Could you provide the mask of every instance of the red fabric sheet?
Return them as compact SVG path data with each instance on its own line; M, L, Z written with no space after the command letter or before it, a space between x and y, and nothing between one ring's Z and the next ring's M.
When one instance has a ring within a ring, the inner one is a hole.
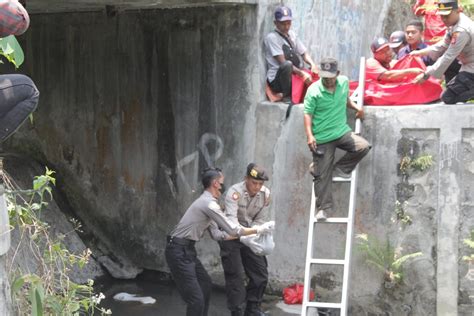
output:
M304 101L304 97L306 93L308 86L305 85L303 79L297 75L293 74L292 75L292 102L295 104L301 103ZM318 80L319 80L319 76L307 70L303 70L311 74L313 83Z
M424 25L425 23L424 38L425 42L429 45L435 44L443 38L446 32L446 27L442 20L440 16L436 15L437 9L437 0L418 0L413 7L413 11L415 15L420 16L424 16Z
M432 45L442 40L446 32L446 28L445 24L441 20L440 16L436 15L425 15L425 25L424 38L425 42L429 45Z
M438 100L442 92L442 88L438 79L431 77L422 84L418 84L410 82L391 83L385 82L386 83L370 80L366 81L365 86L364 101L364 105L407 105L426 104ZM426 69L426 67L421 59L421 58L408 55L396 62L396 64L390 69L423 68L421 69ZM350 84L351 94L357 87L359 82L351 82Z

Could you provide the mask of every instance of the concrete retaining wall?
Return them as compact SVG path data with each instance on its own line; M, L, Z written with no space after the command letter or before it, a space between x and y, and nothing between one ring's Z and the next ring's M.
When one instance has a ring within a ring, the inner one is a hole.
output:
M355 233L365 233L378 238L382 243L387 240L403 254L421 251L423 255L407 263L402 284L391 289L384 288L383 274L367 266L361 253L354 251L351 284L351 307L354 315L380 314L389 312L395 315L469 315L474 305L473 294L474 286L472 265L458 259L470 251L462 242L474 227L472 212L472 193L474 170L472 165L474 116L472 105L442 105L433 105L397 107L367 107L362 135L373 145L373 149L360 165L355 224ZM285 106L262 102L257 111L258 120L266 120L267 124L257 141L256 159L271 167L273 178L270 185L273 195L272 212L277 220L276 253L269 258L271 275L274 282L302 279L304 274L305 250L308 225L312 181L306 169L312 157L307 149L303 127L301 105L295 106L288 121L281 123L286 110ZM315 252L318 258L343 258L345 225L316 225ZM340 271L332 267L315 271L313 281L318 285L316 292L325 299L334 301L341 286ZM400 160L406 156L414 158L422 155L432 155L434 162L433 166L424 171L411 171L408 176L403 177L399 169ZM348 189L347 184L339 184L334 193L337 202L336 213L343 215L347 211ZM395 219L395 201L406 202L405 210L412 220L412 225L404 225ZM268 137L270 129L274 131L273 136Z
M21 40L27 56L23 71L31 76L41 90L41 103L35 117L34 127L27 125L10 142L10 147L29 154L58 171L60 187L72 209L100 240L103 249L111 249L112 256L143 268L167 270L163 257L164 237L200 190L198 174L205 166L217 164L226 170L227 184L241 180L246 164L253 159L257 134L255 110L263 95L264 66L261 59L263 36L274 26L272 13L278 1L263 1L257 5L234 5L162 10L122 11L114 15L101 12L34 15L30 29ZM353 57L367 50L369 37L378 32L374 27L375 19L379 19L379 1L372 0L373 7L354 1L347 1L328 6L321 0L309 6L302 2L288 2L294 7L295 29L307 43L317 61L323 53L334 54L342 59L342 70L354 69ZM203 258L217 276L221 274L215 243L206 240L203 244ZM329 47L319 45L350 31L353 38L344 37ZM354 43L358 50L343 48L341 42ZM346 19L341 12L358 18ZM323 9L328 16L317 15ZM351 28L351 24L358 24L358 30ZM383 8L391 2L385 0ZM259 127L268 123L258 122Z
M303 134L301 106L295 106L288 121L283 120L287 106L262 103L265 71L261 44L265 34L272 29L272 11L279 1L261 1L256 5L228 5L199 8L121 11L111 15L103 11L89 13L34 15L30 31L21 39L27 58L23 71L32 77L41 91L41 103L32 124L27 124L7 144L8 149L24 152L58 171L58 184L70 207L98 239L100 248L120 263L126 262L136 267L167 271L163 253L165 236L200 190L198 175L205 166L217 164L225 169L227 185L239 181L248 162L254 160L271 169L270 186L273 192L271 214L278 222L276 255L270 256L271 287L276 288L302 279L303 275L311 181L306 169L310 159ZM375 147L361 165L356 232L366 232L390 240L407 251L421 250L425 256L414 261L406 273L411 283L399 291L388 292L381 288L382 280L354 256L352 307L355 314L390 310L397 315L411 309L416 314L464 312L472 307L472 280L465 276L472 270L457 259L466 249L461 242L472 227L471 214L473 122L470 106L422 106L424 107L369 108L364 133ZM353 78L357 77L359 56L368 55L370 39L386 30L385 13L391 11L398 2L387 0L301 1L291 0L286 3L294 9L294 28L309 48L315 61L329 54L340 59L342 72ZM412 174L408 183L397 174L397 165L404 154L403 149L412 147L435 156L435 166L427 172ZM199 245L200 256L217 283L223 283L217 245L206 237ZM396 199L406 199L414 224L403 229L391 221ZM335 256L341 253L343 228L326 231L333 243L324 242L317 246ZM339 287L333 270L318 275L325 285L319 290L329 296ZM349 189L342 187L335 193L338 201L345 201Z

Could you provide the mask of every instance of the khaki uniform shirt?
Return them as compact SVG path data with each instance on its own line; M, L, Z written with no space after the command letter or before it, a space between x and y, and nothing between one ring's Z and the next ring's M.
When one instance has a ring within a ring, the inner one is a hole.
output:
M261 189L254 197L251 198L246 188L245 182L240 182L230 187L225 198L225 214L233 223L241 225L245 227L251 227L255 225L260 225L266 222L267 212L262 209L269 205L270 201L270 190L263 185Z
M214 240L221 240L228 236L224 232L232 236L240 236L242 228L237 224L228 219L224 214L217 202L210 192L206 191L196 200L195 200L187 210L175 228L171 231L170 235L174 237L182 238L195 241L199 241L205 230L208 230ZM220 227L223 231L219 230Z
M437 78L441 78L444 73L452 62L457 58L461 62L461 67L460 71L474 73L474 22L464 14L460 12L460 18L457 24L451 27L449 27L443 39L434 45L427 48L432 59L438 58L436 62L432 66L428 66L426 73Z

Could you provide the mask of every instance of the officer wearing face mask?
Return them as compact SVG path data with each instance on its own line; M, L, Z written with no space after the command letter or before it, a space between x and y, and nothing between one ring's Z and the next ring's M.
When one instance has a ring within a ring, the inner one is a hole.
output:
M177 225L167 237L167 244L165 252L166 260L178 290L187 305L187 316L207 316L211 290L211 279L196 254L195 242L199 241L206 229L214 240L230 239L257 233L266 233L273 230L273 223L263 223L259 226L243 227L226 218L217 201L224 190L224 176L221 170L216 168L209 168L202 173L202 182L204 189L203 194L191 204Z

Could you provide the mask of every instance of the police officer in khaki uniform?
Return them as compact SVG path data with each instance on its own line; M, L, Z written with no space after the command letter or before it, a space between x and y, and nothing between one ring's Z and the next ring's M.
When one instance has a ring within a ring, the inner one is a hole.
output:
M446 88L441 97L442 101L448 104L454 104L458 102L465 102L474 98L474 22L459 10L457 1L449 0L440 0L438 3L438 13L447 27L447 32L442 40L434 45L418 51L414 51L409 54L413 55L417 55L421 56L428 55L434 59L440 56L437 60L434 65L427 67L426 71L415 78L415 82L422 83L430 76L440 78L453 61L457 58L461 64L460 73L447 83Z
M222 263L225 275L227 303L232 316L254 316L266 315L259 309L268 280L267 257L254 254L251 250L237 239L220 241ZM263 168L253 163L249 163L244 181L233 185L226 193L225 202L225 215L235 224L239 224L245 227L250 227L254 225L261 225L265 222L267 215L267 207L270 201L270 191L262 184L269 179ZM245 288L245 274L248 278L248 284Z
M249 228L243 227L227 219L217 202L217 200L224 191L224 176L218 168L210 168L203 171L202 182L205 192L191 204L177 225L167 237L167 244L165 252L166 260L178 290L187 305L187 316L207 316L211 290L211 279L196 254L195 242L199 241L205 230L209 231L213 239L218 240L252 234L269 232L273 230L273 221Z

